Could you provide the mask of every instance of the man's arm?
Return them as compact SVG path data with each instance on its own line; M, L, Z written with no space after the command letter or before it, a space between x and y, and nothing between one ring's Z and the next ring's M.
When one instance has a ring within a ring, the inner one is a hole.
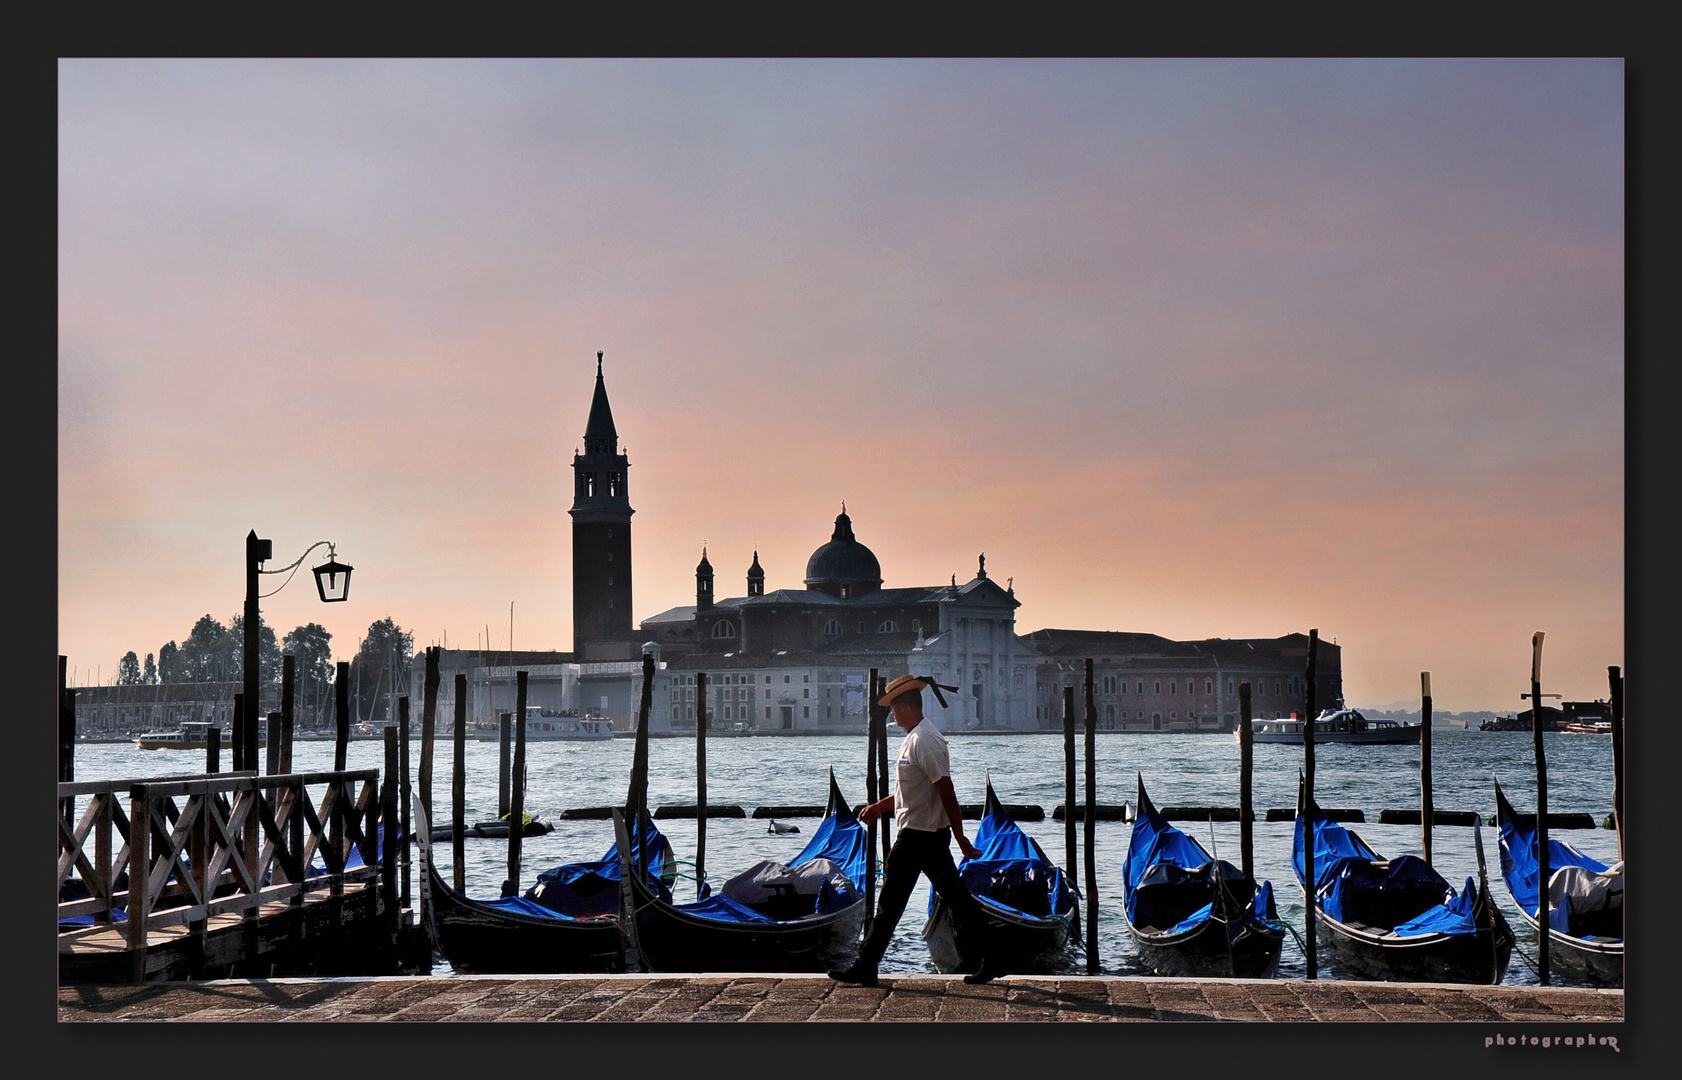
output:
M874 803L867 805L860 810L858 817L860 823L867 826L894 807L894 796L890 794Z
M960 849L967 858L979 858L980 852L966 837L963 830L961 809L957 800L954 787L949 777L943 777L934 782L933 787L940 799L947 816L950 827Z

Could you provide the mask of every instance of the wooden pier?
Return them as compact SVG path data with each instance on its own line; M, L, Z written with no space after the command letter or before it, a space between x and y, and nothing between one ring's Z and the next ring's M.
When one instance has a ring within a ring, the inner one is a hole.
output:
M385 974L428 969L431 950L412 928L412 917L399 906L397 844L381 844L385 823L397 821L395 784L380 785L380 770L345 770L305 774L211 773L135 780L58 783L58 963L60 984L137 982L243 976Z

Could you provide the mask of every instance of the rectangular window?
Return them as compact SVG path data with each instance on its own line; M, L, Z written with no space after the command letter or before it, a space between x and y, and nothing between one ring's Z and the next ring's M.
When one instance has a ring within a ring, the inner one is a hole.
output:
M803 677L803 682L808 683L810 682L810 675L806 673Z
M803 718L810 719L810 708L811 707L807 706L803 708ZM635 880L633 877L633 883Z
M1214 694L1214 680L1206 678L1205 681L1205 695Z
M1168 691L1170 695L1175 695L1177 692L1177 681L1172 679L1168 683L1169 689Z
M1162 691L1162 685L1160 680L1154 680L1154 692L1156 695L1160 695Z
M791 683L791 676L785 674L784 679L785 684Z
M1136 693L1140 694L1144 693L1144 680L1138 680L1136 684Z
M810 692L809 688L803 688L803 697L808 698L810 697ZM635 880L633 877L633 883Z
M768 705L765 709L765 719L769 721L772 717L772 709Z

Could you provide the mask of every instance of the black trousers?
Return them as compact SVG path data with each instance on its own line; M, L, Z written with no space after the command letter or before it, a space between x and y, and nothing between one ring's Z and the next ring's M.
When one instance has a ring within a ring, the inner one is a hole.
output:
M899 829L887 859L883 884L873 920L859 954L859 964L875 968L884 955L920 873L927 876L935 891L952 911L958 948L967 967L977 964L986 953L987 926L981 907L961 880L950 852L951 829L946 827L935 831Z

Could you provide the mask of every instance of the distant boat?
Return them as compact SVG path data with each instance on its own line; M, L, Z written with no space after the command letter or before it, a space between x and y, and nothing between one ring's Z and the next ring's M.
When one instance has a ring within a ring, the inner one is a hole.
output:
M138 748L144 750L158 750L162 749L179 750L206 749L208 745L208 730L219 725L206 722L188 722L180 725L177 730L169 732L144 732L135 740ZM266 721L259 720L257 740L260 745L266 741ZM225 745L230 744L225 732L220 741Z
M612 721L607 718L587 716L583 717L567 717L545 710L541 707L533 706L527 709L525 738L527 742L571 740L605 740L613 738ZM497 742L501 735L495 728L488 731L481 729L476 736L479 741Z
M1421 724L1385 719L1368 719L1356 709L1342 708L1323 712L1314 722L1314 743L1418 745L1421 739ZM1300 718L1252 720L1252 742L1302 745L1304 723Z

